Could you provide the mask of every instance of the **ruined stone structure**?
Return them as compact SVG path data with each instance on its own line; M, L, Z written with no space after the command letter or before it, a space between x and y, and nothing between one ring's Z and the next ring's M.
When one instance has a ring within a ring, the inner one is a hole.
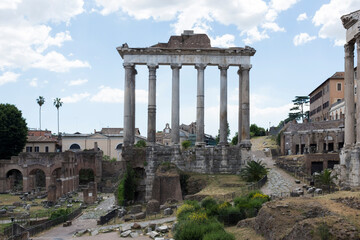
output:
M281 136L280 140L281 152L282 155L293 155L300 154L317 153L336 152L340 152L340 150L343 146L344 142L344 131L343 133L344 124L343 120L332 120L334 121L315 122L311 122L297 123L296 121L287 123L281 130Z
M73 152L69 151L58 153L21 153L17 156L12 157L11 160L0 160L0 192L5 192L13 189L18 184L22 185L22 189L16 189L25 192L29 192L39 187L44 188L48 191L50 200L56 199L69 192L77 190L79 183L79 175L82 170L89 170L93 172L95 182L99 183L101 181L102 173L102 151L90 151Z
M219 48L211 47L210 40L206 34L195 34L191 31L185 31L181 36L171 36L168 43L160 43L147 48L130 48L126 43L116 49L124 61L125 74L124 101L124 148L122 154L124 160L134 164L135 160L139 155L133 147L134 141L135 117L135 85L136 65L147 65L149 69L148 112L148 118L147 147L145 155L140 161L148 163L145 167L146 190L145 199L150 201L152 194L152 187L157 167L163 162L170 162L176 164L181 170L204 173L237 173L240 169L250 158L250 151L251 145L250 141L249 88L249 72L251 68L250 57L254 55L256 51L250 47ZM179 93L180 70L183 65L193 65L197 71L197 93L196 148L185 151L180 150L179 122L180 108ZM204 135L204 71L207 66L217 66L220 71L220 139L218 147L205 148ZM172 72L171 139L170 146L157 146L156 141L156 69L161 65L170 65ZM238 146L228 146L227 139L227 69L233 66L238 67L239 83L239 103L238 122L239 142Z
M354 79L354 47L356 42L357 50L357 70L360 66L360 10L343 16L341 18L343 25L346 30L345 59L345 135L345 146L342 150L340 156L340 165L337 169L341 176L340 181L342 184L354 187L360 187L360 104L357 104L355 110ZM356 94L357 103L360 103L360 94ZM358 77L356 82L357 86L360 86L360 78Z

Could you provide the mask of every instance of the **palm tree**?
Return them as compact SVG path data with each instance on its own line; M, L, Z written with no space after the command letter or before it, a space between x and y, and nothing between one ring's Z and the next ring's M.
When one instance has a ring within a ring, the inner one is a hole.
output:
M332 174L332 171L329 169L324 169L320 174L316 175L315 176L315 182L321 186L319 187L327 187L327 188L330 194L331 186L335 186L334 180L338 179L336 174Z
M41 132L41 107L45 102L45 98L43 96L39 96L38 100L37 98L36 100L40 107L39 112L39 118L40 130Z
M256 182L262 179L268 172L268 170L262 162L261 160L259 161L255 161L251 160L253 161L248 162L246 166L242 169L240 174L242 178L248 182Z
M54 100L54 105L57 109L57 113L58 127L58 137L59 135L59 108L62 106L63 102L62 103L61 98L57 98L55 99Z

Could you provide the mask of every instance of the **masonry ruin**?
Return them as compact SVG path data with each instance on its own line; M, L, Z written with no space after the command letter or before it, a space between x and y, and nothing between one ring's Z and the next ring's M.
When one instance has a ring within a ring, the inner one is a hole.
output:
M125 69L124 106L124 148L122 154L124 160L145 169L146 189L146 201L152 197L152 186L156 170L161 163L166 162L174 163L180 170L203 173L238 173L243 165L250 160L250 153L251 145L250 141L249 88L249 72L251 68L250 57L255 55L256 50L250 47L217 48L211 46L209 37L205 34L195 34L191 31L186 31L180 36L171 36L168 43L159 43L147 48L130 48L126 43L116 49L124 61L123 65ZM180 112L179 93L180 70L183 65L194 66L197 71L197 88L196 147L188 150L181 150L179 134L179 118ZM217 66L220 71L220 131L219 146L205 147L204 136L204 71L207 66ZM172 70L171 141L170 146L161 146L156 143L156 69L164 65L170 66ZM144 159L138 159L138 149L134 148L135 124L135 87L136 65L147 65L149 72L148 97L148 118L147 145ZM238 127L239 139L237 146L229 146L227 142L227 72L230 67L238 67L239 95ZM147 162L146 166L141 162Z
M356 42L357 50L357 69L360 69L360 10L343 16L341 18L343 25L346 30L346 43L344 47L345 51L345 93L344 91L345 99L345 145L340 154L340 164L336 168L340 176L340 182L344 185L354 187L360 187L360 103L360 94L356 94L356 100L355 102L354 83L354 48ZM360 79L358 76L357 79L356 85L360 87Z

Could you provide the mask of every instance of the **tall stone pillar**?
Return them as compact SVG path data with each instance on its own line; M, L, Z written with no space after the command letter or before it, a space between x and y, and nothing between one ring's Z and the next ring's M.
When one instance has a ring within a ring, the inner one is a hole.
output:
M237 74L238 72L239 78L239 91L238 95L239 99L238 110L238 145L241 145L242 137L242 103L242 70L240 65Z
M355 140L354 121L355 123L354 112L354 56L354 43L346 43L345 46L345 93L344 91L345 99L345 147L348 148L354 144Z
M148 65L149 71L149 82L148 103L148 127L147 138L148 144L152 145L155 144L156 140L156 69L159 67L156 65Z
M242 124L241 133L242 145L246 147L251 147L250 136L250 121L249 102L249 98L250 100L249 93L249 72L251 68L251 65L243 65L241 66L242 74L242 92L241 90L242 96Z
M357 100L356 109L356 145L359 146L360 146L360 94L358 94L358 93L360 89L360 75L359 77L360 69L360 34L359 32L356 36L357 54L357 79L356 77L357 88L358 90L356 96Z
M135 77L136 71L133 64L128 63L124 63L125 73L124 99L124 146L134 145L134 134L135 130L133 129L135 124Z
M179 82L179 78L181 66L181 64L171 64L172 72L172 110L171 129L172 127L171 134L172 144L177 145L180 143L179 128L179 119L180 105Z
M204 70L207 66L204 64L196 64L195 67L197 70L197 110L196 131L196 145L199 146L203 146L205 145L204 138Z
M219 65L220 73L220 133L219 144L222 145L226 145L227 143L227 134L228 130L227 117L227 73L228 65Z

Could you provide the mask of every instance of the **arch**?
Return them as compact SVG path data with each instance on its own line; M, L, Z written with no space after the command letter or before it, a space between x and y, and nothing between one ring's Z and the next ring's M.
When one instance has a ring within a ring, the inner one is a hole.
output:
M21 171L17 169L10 169L6 174L6 180L8 185L8 189L15 191L22 191L23 189L23 175Z
M116 150L121 151L122 149L123 144L121 143L120 143L116 146Z
M79 185L86 185L90 182L94 182L95 180L95 174L93 169L89 168L81 168L79 172Z
M31 181L30 186L33 188L45 188L46 190L46 175L44 171L41 169L37 168L30 171L29 175L31 177Z
M82 150L81 149L81 148L79 144L75 143L74 143L70 146L69 150L76 151Z

